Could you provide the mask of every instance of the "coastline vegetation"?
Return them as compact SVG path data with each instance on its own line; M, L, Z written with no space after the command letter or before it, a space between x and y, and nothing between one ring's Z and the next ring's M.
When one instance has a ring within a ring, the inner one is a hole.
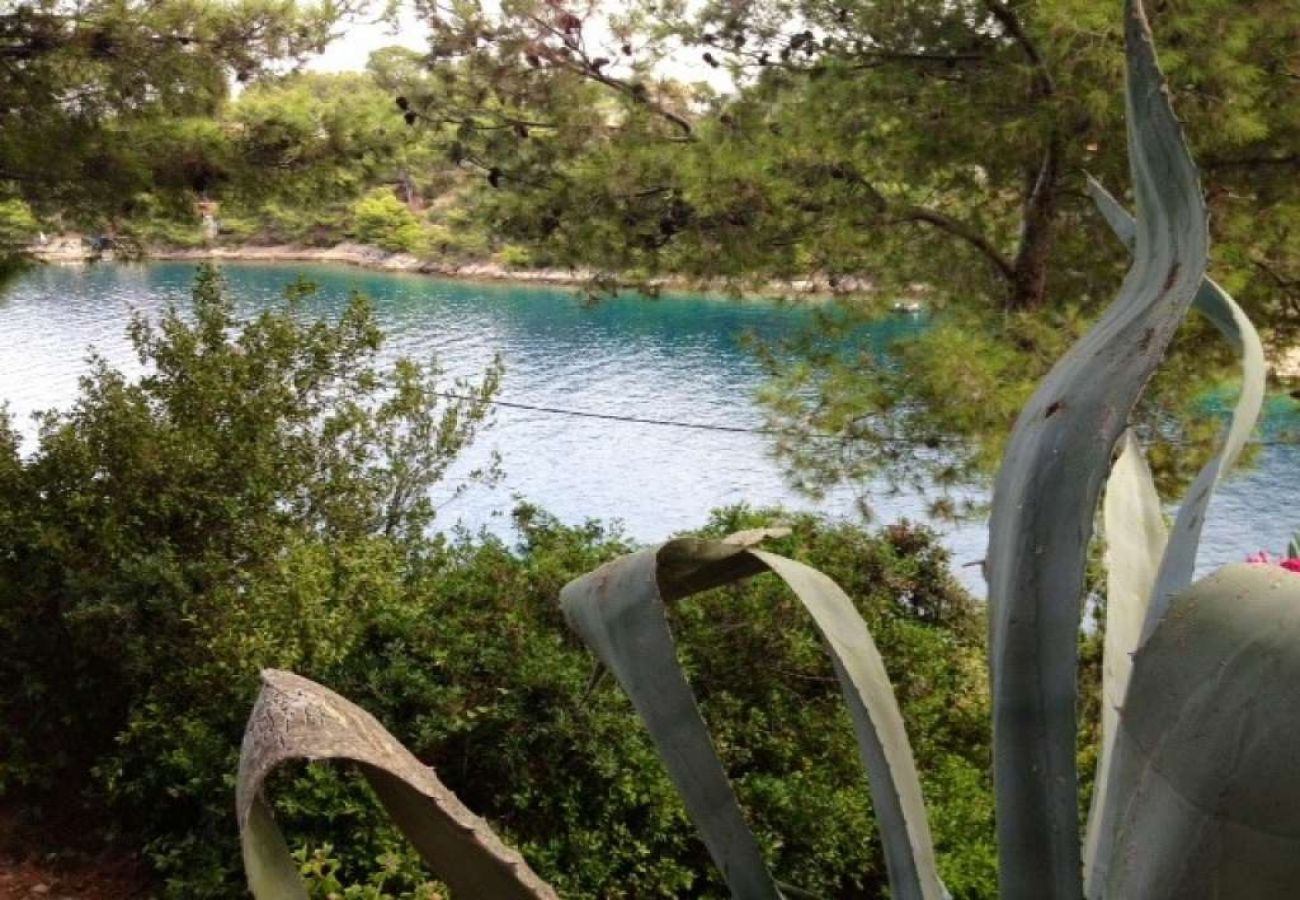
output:
M418 257L591 271L593 294L673 276L743 291L775 281L818 279L837 295L801 334L756 350L771 379L763 397L789 476L811 492L880 475L943 484L988 477L1034 384L1097 317L1126 259L1085 194L1084 170L1115 186L1125 183L1120 26L1111 11L1088 0L964 0L597 4L584 12L547 0L413 5L432 29L429 53L382 49L363 72L324 74L300 70L366 2L25 0L0 13L0 283L33 240L67 230L110 236L122 248L361 243ZM32 836L73 828L143 853L160 896L228 898L242 889L231 802L239 737L260 667L292 669L336 688L378 716L570 897L719 897L725 894L629 705L566 632L554 599L565 582L632 548L623 535L598 523L562 524L526 505L516 511L517 543L482 534L432 535L429 490L489 420L499 366L441 399L437 366L410 360L380 371L374 311L358 296L338 322L302 322L294 307L312 288L291 285L283 307L242 323L211 269L196 281L193 313L131 323L130 336L149 373L136 382L97 362L71 408L49 413L28 449L0 411L0 790ZM676 612L687 668L766 855L780 877L824 897L879 897L887 879L848 721L815 634L770 585L745 582ZM957 898L996 894L984 610L956 585L933 533L908 522L873 529L738 507L718 511L697 533L716 536L786 517L793 531L772 548L823 570L848 591L887 659L929 801L944 882ZM1276 350L1300 335L1300 83L1293 62L1300 21L1288 0L1163 3L1153 16L1175 106L1185 118L1211 215L1214 275L1239 299ZM305 767L278 776L276 805L315 897L432 898L437 891L362 787L325 770ZM1203 321L1190 323L1133 414L1161 490L1185 483L1209 455L1219 426L1199 406L1233 361ZM881 359L859 327L900 291L923 294L934 325ZM1099 711L1100 634L1080 635L1081 799L1086 806ZM731 80L728 91L662 69L678 54Z
M369 364L380 337L362 297L335 323L299 321L292 313L309 286L293 285L282 309L239 323L210 271L195 286L195 316L132 325L133 341L154 373L135 384L101 364L88 375L72 408L47 415L36 448L25 456L6 427L0 472L0 745L0 790L24 809L23 829L94 823L122 847L142 847L162 897L232 897L242 884L231 797L239 739L260 668L295 668L360 696L470 804L492 816L569 897L725 896L630 706L566 630L554 596L568 579L630 549L627 539L597 523L567 527L529 506L516 509L517 544L482 534L430 535L427 489L484 422L495 374L458 390L477 399L447 406L432 395L434 373L407 362L386 373ZM886 877L877 841L865 841L870 805L849 723L815 633L774 585L758 582L717 591L676 620L707 712L779 869L831 897L875 897ZM886 647L932 795L950 884L967 896L988 896L993 881L982 608L955 583L933 533L902 522L874 531L797 515L777 549L835 574ZM288 827L316 896L430 897L417 859L355 780L304 767L277 784L277 815ZM719 511L699 534L718 536L780 515L737 508Z
M1134 259L1115 301L1050 370L1018 413L993 493L984 576L989 588L988 636L999 893L1007 897L1183 897L1227 892L1258 897L1288 897L1300 876L1288 805L1277 798L1299 786L1289 752L1300 733L1285 673L1300 665L1298 538L1291 541L1280 566L1265 552L1196 580L1196 560L1209 498L1258 422L1266 385L1262 342L1242 308L1206 274L1209 231L1204 196L1168 94L1142 0L1124 2L1126 121L1135 207L1133 214L1094 179L1087 184L1101 214ZM782 880L747 821L687 678L669 622L673 603L768 572L784 581L816 623L854 722L888 870L890 897L949 899L907 727L871 628L835 581L806 564L756 547L789 529L753 527L720 540L678 539L624 555L564 585L558 598L566 622L629 696L731 894L738 899L820 895ZM308 896L269 803L265 780L279 765L293 760L354 762L420 855L458 897L557 900L559 894L369 713L323 685L283 670L266 670L242 741L236 808L250 890L261 900ZM1195 306L1240 356L1241 390L1223 437L1166 528L1159 496L1130 418L1180 321ZM1105 522L1106 603L1100 741L1086 831L1080 786L1079 725L1080 632L1090 553L1100 520Z
M665 277L737 291L812 280L839 296L809 330L773 348L768 410L774 429L838 434L843 441L777 446L791 476L812 488L884 475L946 481L988 477L1018 407L1054 357L1093 321L1124 259L1088 203L1083 174L1122 183L1121 35L1109 10L1075 0L1030 4L967 0L895 7L822 0L792 10L784 0L763 0L742 10L669 8L651 1L574 12L533 0L496 11L477 5L413 5L432 32L427 54L392 47L374 53L365 72L322 74L294 69L365 4L278 7L251 0L201 14L185 5L94 2L72 16L51 0L4 21L19 58L0 86L11 107L42 111L9 122L0 141L0 200L25 202L42 227L112 234L122 246L362 243L435 261L587 271L594 295L631 283L655 291ZM1286 356L1300 332L1297 147L1300 97L1289 54L1300 24L1282 0L1216 1L1191 8L1169 3L1152 12L1175 104L1186 120L1210 207L1217 277L1259 324L1275 358ZM1185 327L1138 414L1163 490L1181 486L1207 456L1215 429L1196 414L1196 403L1231 364L1202 320ZM900 293L922 294L938 325L881 364L853 338ZM899 444L946 442L945 454L899 454ZM58 166L43 158L45 146L66 146ZM850 342L850 350L827 354L828 339ZM700 79L726 72L726 89Z

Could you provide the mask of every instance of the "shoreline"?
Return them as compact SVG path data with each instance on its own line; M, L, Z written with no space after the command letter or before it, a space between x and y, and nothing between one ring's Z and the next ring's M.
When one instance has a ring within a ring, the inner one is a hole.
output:
M355 242L344 242L324 248L290 244L193 247L148 247L141 257L123 261L173 261L304 262L348 265L372 271L414 274L466 282L579 287L610 276L584 269L514 269L490 261L462 263L424 259L413 254L388 251ZM821 303L838 295L871 291L873 285L865 279L847 280L834 289L822 279L804 279L787 282L772 281L757 289L752 288L737 296L718 286L704 286L683 277L661 276L639 283L615 278L613 284L621 290L648 285L656 289L737 299L770 299L785 297ZM29 248L30 256L41 262L55 264L83 264L98 261L116 261L111 250L97 256L83 248L80 235L62 235L42 245Z
M223 246L192 248L148 248L139 261L301 262L348 265L371 271L414 274L462 282L571 287L579 287L599 277L595 271L572 269L513 269L494 262L453 263L424 259L408 253L395 253L355 242L344 242L326 247L312 247L294 244ZM871 292L873 286L866 278L847 280L833 288L822 279L805 279L787 282L771 282L738 295L716 286L704 286L681 277L663 276L647 281L655 289L740 300L788 298L820 304L842 294ZM64 234L28 250L37 261L54 264L85 264L99 260L115 261L111 250L97 257L82 246L81 236ZM1266 346L1267 366L1271 378L1285 386L1300 384L1300 345L1284 348ZM628 281L616 281L617 289L631 289L639 286Z

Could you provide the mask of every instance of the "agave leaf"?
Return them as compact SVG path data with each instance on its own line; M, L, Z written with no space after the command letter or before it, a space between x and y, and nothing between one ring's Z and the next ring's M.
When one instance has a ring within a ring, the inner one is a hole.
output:
M695 824L734 896L745 898L775 898L780 896L715 754L693 696L677 662L657 579L660 570L659 551L650 549L618 559L565 586L560 599L568 623L625 688L649 730ZM759 570L738 545L712 547L711 563L736 570L736 578ZM671 560L664 560L664 578L670 584L686 583L702 566L689 559L676 572Z
M823 574L800 563L751 548L749 536L740 541L677 540L615 560L565 586L560 598L568 623L617 679L642 717L699 833L735 898L772 898L781 896L740 809L678 661L666 616L666 603L769 569L785 580L808 609L827 646L850 711L868 775L891 883L891 896L902 899L946 897L938 876L918 777L901 716L880 656L862 619L842 590Z
M1265 366L1261 338L1242 310L1223 289L1208 277L1203 280L1192 305L1210 320L1242 357L1242 388L1218 453L1205 464L1180 507L1171 538L1167 541L1149 471L1138 473L1125 458L1141 452L1130 436L1108 484L1106 498L1109 579L1102 715L1102 745L1084 853L1085 893L1092 898L1103 888L1094 871L1108 869L1112 835L1104 834L1098 823L1105 817L1103 806L1112 800L1109 779L1117 709L1122 705L1132 653L1162 618L1169 598L1191 582L1205 512L1216 484L1238 457L1260 413L1265 389ZM1135 231L1135 221L1115 198L1094 180L1089 179L1089 191L1118 238L1131 248ZM1122 485L1126 502L1112 488ZM1138 633L1131 632L1134 621L1138 621ZM1123 671L1122 681L1112 675Z
M1262 344L1258 333L1242 309L1217 283L1207 277L1202 282L1193 300L1193 306L1209 319L1240 355L1242 363L1242 386L1219 451L1201 469L1179 509L1155 584L1143 634L1148 636L1162 616L1169 598L1191 583L1207 508L1216 485L1238 458L1261 412L1266 387L1266 366ZM1089 189L1095 202L1119 239L1132 248L1134 221L1114 197L1093 179L1089 179Z
M1121 441L1121 452L1107 480L1103 505L1103 524L1106 543L1107 593L1101 708L1101 747L1084 852L1085 892L1092 897L1091 874L1098 851L1099 830L1094 826L1104 805L1112 751L1118 729L1118 716L1129 682L1133 654L1138 648L1148 605L1167 538L1160 500L1140 445L1130 430Z
M1057 363L1020 415L994 487L988 555L991 669L994 707L995 775L1002 897L1009 898L1078 898L1082 893L1075 743L1077 640L1086 553L1101 488L1115 446L1140 395L1198 287L1205 269L1208 239L1205 209L1193 164L1169 103L1141 3L1129 0L1126 4L1127 99L1130 158L1138 210L1134 260L1117 299L1094 327Z
M1104 826L1116 836L1109 869L1098 873L1107 897L1194 900L1198 898L1292 898L1300 881L1300 772L1294 761L1300 741L1300 705L1294 701L1300 678L1300 578L1278 567L1237 564L1223 568L1174 598L1162 620L1137 654L1115 749L1114 784L1118 801Z
M556 900L557 894L537 877L518 853L504 845L484 820L471 813L428 767L424 766L369 714L337 694L309 680L287 672L267 670L262 673L263 686L249 720L242 745L237 790L237 810L245 868L253 895L260 900L291 900L308 896L277 825L260 795L265 778L278 764L295 759L345 759L359 764L383 805L432 870L460 897L488 900Z
M825 574L802 563L756 549L751 553L787 583L807 608L828 648L854 726L872 790L873 803L891 880L892 898L927 898L948 896L938 877L929 826L910 742L884 663L867 627L848 596Z

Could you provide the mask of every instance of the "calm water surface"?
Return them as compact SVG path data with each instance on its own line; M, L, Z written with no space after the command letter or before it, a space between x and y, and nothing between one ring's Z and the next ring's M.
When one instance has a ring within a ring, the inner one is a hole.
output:
M308 311L336 316L354 289L374 298L388 356L436 357L450 375L474 375L499 351L507 369L500 399L533 405L731 426L760 427L763 419L753 400L762 372L738 343L745 332L773 338L797 329L806 313L776 304L679 297L649 301L627 298L586 306L565 289L455 283L330 266L236 264L222 267L243 314L277 303L285 284L301 272L322 287ZM495 422L449 476L450 485L496 450L502 458L505 482L492 490L475 488L444 505L439 521L508 532L509 511L520 498L537 504L565 521L620 519L633 537L649 542L703 523L710 509L731 503L778 504L853 517L854 497L847 489L816 504L787 489L761 435L702 431L585 419L500 407ZM70 404L91 347L119 368L135 374L140 368L125 337L125 325L133 309L156 317L171 301L186 306L194 268L190 263L39 268L0 295L0 392L25 435L32 435L31 413ZM1223 485L1211 508L1200 560L1202 569L1236 559L1257 548L1280 549L1300 520L1300 447L1266 447L1256 467ZM986 537L982 523L943 529L957 564L982 558ZM878 518L924 517L925 500L912 495L874 497ZM881 344L918 325L902 317L879 326ZM1274 428L1295 416L1293 402L1280 398L1273 407ZM983 593L975 568L959 569L967 585Z

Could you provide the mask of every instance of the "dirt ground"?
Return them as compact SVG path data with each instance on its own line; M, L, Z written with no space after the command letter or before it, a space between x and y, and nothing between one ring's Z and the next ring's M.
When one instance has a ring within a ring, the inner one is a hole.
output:
M16 814L0 807L0 900L143 900L149 895L143 865L133 854L106 851L90 852L69 849L55 850L35 846L30 836L19 833Z

